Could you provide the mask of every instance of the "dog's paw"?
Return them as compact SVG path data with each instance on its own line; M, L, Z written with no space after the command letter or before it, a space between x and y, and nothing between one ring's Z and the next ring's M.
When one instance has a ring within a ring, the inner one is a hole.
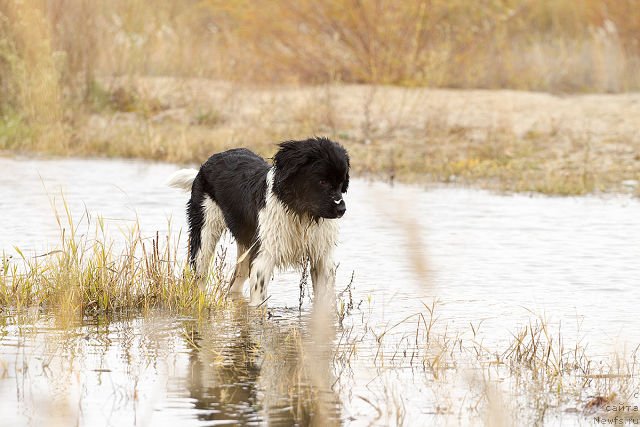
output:
M260 296L258 297L251 297L249 302L249 306L254 307L265 307L268 299L269 298Z

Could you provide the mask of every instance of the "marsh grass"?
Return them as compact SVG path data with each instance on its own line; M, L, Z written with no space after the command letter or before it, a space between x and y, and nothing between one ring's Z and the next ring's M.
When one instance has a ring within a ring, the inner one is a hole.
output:
M45 310L57 310L71 317L128 312L142 312L154 308L161 308L176 312L200 312L225 305L222 275L223 260L218 259L209 281L212 285L207 292L200 291L192 273L178 257L178 253L183 250L178 239L173 242L169 237L161 238L158 233L152 237L143 237L137 224L123 234L121 241L117 242L108 237L104 219L99 217L92 223L87 212L75 223L67 205L63 198L63 213L56 211L55 215L60 231L60 239L54 249L46 253L31 256L15 247L16 257L3 256L0 280L0 306L4 309L20 310L26 308L39 307Z
M0 300L5 321L11 317L25 340L30 334L51 333L34 327L42 316L51 317L60 330L63 353L77 346L73 342L88 336L101 340L100 329L77 333L89 318L104 322L132 322L139 318L150 325L138 338L150 348L165 348L156 341L180 334L153 327L153 319L178 319L185 325L180 338L190 350L188 387L197 399L205 399L203 383L215 387L231 387L216 403L245 403L250 396L244 388L266 390L260 401L261 415L267 420L270 409L300 424L339 424L342 404L354 404L340 399L354 399L363 403L374 422L402 425L411 422L412 404L405 400L406 393L389 374L426 384L434 400L428 400L437 420L460 416L482 417L490 426L501 420L505 425L544 421L547 415L568 409L587 414L613 415L602 409L608 404L633 401L638 388L637 350L605 356L591 356L581 337L567 336L561 327L545 317L531 313L531 320L506 339L486 345L482 321L462 328L442 319L440 301L425 302L422 310L391 323L375 318L372 301L354 301L353 279L337 293L337 311L320 304L293 317L273 317L269 308L248 309L244 303L226 300L220 266L212 275L213 288L202 294L190 273L178 259L179 241L141 236L137 226L124 233L121 242L110 240L103 219L90 220L87 214L75 222L64 200L61 214L55 214L62 234L58 246L49 253L31 257L16 249L20 260L3 257ZM363 367L376 373L366 386L351 394L354 371ZM469 391L462 404L456 394L457 386ZM136 401L135 385L127 384L127 390L133 387L126 400ZM167 357L150 350L148 357ZM410 231L415 225L402 223ZM72 419L78 415L72 411L67 415Z
M384 376L388 373L410 372L411 379L427 383L434 400L429 400L435 419L460 416L462 404L472 418L479 416L489 425L543 424L548 414L569 410L602 413L606 403L631 401L638 388L637 351L609 356L591 356L579 338L569 336L547 318L530 313L533 320L516 330L506 342L484 344L482 324L471 324L468 329L441 320L437 300L398 322L385 323L371 315L372 302L354 301L352 283L339 286L337 320L325 310L314 311L309 322L287 319L295 326L291 327L272 319L266 306L251 312L242 304L228 304L222 289L222 274L214 271L210 292L200 292L187 268L179 261L180 242L157 236L144 238L137 226L125 232L119 241L109 240L105 222L99 217L93 220L86 214L76 222L63 200L61 213L55 213L60 230L60 243L50 252L33 257L17 249L19 259L2 258L0 305L8 312L54 312L55 321L77 341L86 335L72 333L83 317L104 318L106 323L118 318L119 313L135 313L147 321L155 309L189 315L189 326L181 336L190 352L189 388L203 394L202 382L210 381L233 391L221 393L221 401L246 403L242 388L266 390L262 412L283 404L275 398L284 395L292 421L302 424L328 425L344 395L365 403L375 422L382 424L411 423L411 409L404 400L405 390ZM488 146L460 145L463 153L483 160L470 162L471 170L484 161L495 161L497 165L509 164L518 148L511 139L501 140L495 135ZM426 244L416 237L419 224L414 218L399 216L396 225L406 233L405 249L411 269L428 284L429 266L419 252ZM580 149L576 162L583 185L593 178L583 175L593 169L590 139L577 137L570 142ZM355 368L363 366L376 374L355 396L349 391ZM459 384L472 390L461 404L454 391ZM373 145L379 134L372 121L365 127ZM125 400L137 401L135 385L128 384ZM396 174L404 163L393 157ZM455 173L464 175L464 164ZM279 104L267 103L266 111ZM204 401L211 396L194 396ZM365 146L360 140L353 146ZM157 132L150 126L149 135ZM320 113L319 122L327 117Z
M638 402L637 391L640 386L638 366L638 348L605 354L594 354L588 350L585 337L564 334L560 324L555 324L546 317L532 313L528 324L513 332L510 338L485 345L481 324L473 325L466 331L453 327L438 316L439 303L435 300L425 306L425 311L408 317L398 323L382 327L363 320L364 331L349 322L340 339L334 358L334 372L342 373L358 359L367 358L381 373L396 369L411 369L415 375L425 376L438 400L433 405L441 410L443 415L452 415L463 409L455 391L457 386L471 390L465 399L465 409L483 417L489 426L502 421L506 425L529 423L543 424L548 416L566 411L587 417L596 414L605 418L612 418L619 414L607 409L607 405L634 405ZM382 389L383 396L377 405L369 401L379 414L390 413L401 415L405 409L394 400L393 389L387 389L383 382ZM399 334L392 333L397 327L404 331ZM416 329L409 333L410 324ZM372 348L364 343L375 343Z

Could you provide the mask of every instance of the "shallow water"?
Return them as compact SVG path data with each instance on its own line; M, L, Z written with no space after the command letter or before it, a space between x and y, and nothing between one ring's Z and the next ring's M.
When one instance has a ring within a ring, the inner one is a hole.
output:
M420 327L416 313L426 313L435 300L440 333L466 337L479 328L483 346L504 348L518 328L539 315L561 330L566 338L588 342L591 353L599 356L640 343L637 302L640 298L640 202L618 196L557 198L500 194L456 188L422 188L354 180L346 197L347 213L341 222L337 291L347 287L353 274L352 296L355 308L328 338L329 346L313 345L311 302L306 297L302 311L298 311L300 273L280 272L269 287L269 319L254 319L243 305L203 321L158 313L142 318L92 319L71 329L58 328L53 317L5 313L0 359L5 373L0 378L0 406L7 425L42 425L42 415L65 426L72 419L84 425L212 425L229 421L282 424L310 421L300 408L308 387L323 403L325 417L358 425L395 423L399 411L411 425L444 420L454 424L471 416L464 399L472 400L464 385L443 385L417 368L410 356L415 347L409 338ZM167 233L169 218L173 234L185 229L184 206L187 194L165 187L164 181L176 166L133 161L0 159L0 221L0 250L13 255L15 245L31 256L47 252L57 242L58 230L51 207L51 199L61 200L61 191L75 215L104 216L113 237L139 220L144 234ZM307 369L310 360L319 365L326 376L304 384L292 384L290 378ZM576 413L560 413L546 421L570 423L588 421ZM344 342L357 342L357 352L344 347Z

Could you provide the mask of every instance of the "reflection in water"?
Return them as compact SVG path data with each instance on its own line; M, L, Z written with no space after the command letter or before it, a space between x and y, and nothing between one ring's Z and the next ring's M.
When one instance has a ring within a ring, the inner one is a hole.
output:
M191 350L189 358L189 369L186 386L190 397L194 399L194 406L198 410L198 419L206 421L217 420L215 421L235 420L246 422L259 420L257 382L261 372L260 359L260 350L252 339L248 321L240 317L240 307L230 309L231 319L220 319L215 316L205 322L192 321L185 324L185 339L187 347Z
M58 313L39 308L17 314L6 310L0 316L0 425L125 425L182 426L233 423L289 425L352 423L365 425L458 423L465 425L484 416L486 420L517 420L520 425L547 416L580 422L582 397L634 389L635 383L614 390L612 378L637 378L627 372L595 372L595 377L577 369L572 382L592 387L576 398L557 395L557 383L540 384L530 370L515 379L505 353L515 334L537 314L545 314L544 332L562 330L562 349L571 349L579 339L599 356L626 346L635 348L640 336L636 302L640 299L640 248L634 236L640 235L640 202L626 198L555 198L512 196L449 188L426 191L415 187L387 185L354 180L347 196L350 209L342 222L337 290L346 289L354 273L354 284L340 297L349 299L340 322L305 300L298 311L298 274L282 273L275 276L268 310L255 313L239 302L201 318L158 312L131 313L127 316L86 318L73 324ZM63 188L73 212L102 214L116 237L138 217L147 235L167 231L167 217L172 215L174 230L184 227L184 198L161 184L174 167L140 162L83 161L19 161L0 158L0 167L6 172L0 185L1 251L15 255L14 243L31 256L45 252L58 235L41 178L53 194ZM520 346L517 354L536 355L532 347ZM544 356L570 357L571 352L550 352ZM571 384L562 378L563 394Z
M332 385L329 362L331 358L332 339L330 331L335 330L328 321L328 314L316 311L311 315L312 323L322 323L322 327L313 327L307 338L300 332L307 327L309 319L305 317L280 321L266 318L251 312L245 304L238 304L221 316L214 316L206 321L192 321L185 324L185 342L191 353L189 359L189 370L186 386L202 421L222 421L235 420L244 423L255 421L268 421L270 425L329 425L340 420L338 399L331 389Z
M29 412L40 407L46 396L60 396L39 416L53 417L60 424L102 425L102 421L131 420L144 424L170 425L171 418L159 421L150 410L160 404L170 414L176 409L185 410L184 403L189 402L188 411L178 417L186 425L202 421L205 425L234 422L246 424L266 422L270 425L329 425L340 422L339 398L332 390L334 380L331 371L333 328L324 313L311 314L254 312L245 304L238 304L207 318L174 320L161 313L148 313L145 317L104 319L96 318L75 327L55 328L55 316L35 315L29 318L5 316L5 338L0 353L5 372L0 381L0 397L6 406L12 401ZM19 412L10 417L11 425L38 424L40 420ZM162 377L167 377L170 385L165 392L157 388ZM321 322L323 327L310 327L315 321Z

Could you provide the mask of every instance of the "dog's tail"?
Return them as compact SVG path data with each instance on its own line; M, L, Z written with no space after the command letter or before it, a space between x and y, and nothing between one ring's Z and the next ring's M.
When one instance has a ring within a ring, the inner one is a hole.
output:
M192 185L199 171L195 169L182 169L177 171L170 176L166 182L168 186L176 188L181 189L188 192L192 190Z

